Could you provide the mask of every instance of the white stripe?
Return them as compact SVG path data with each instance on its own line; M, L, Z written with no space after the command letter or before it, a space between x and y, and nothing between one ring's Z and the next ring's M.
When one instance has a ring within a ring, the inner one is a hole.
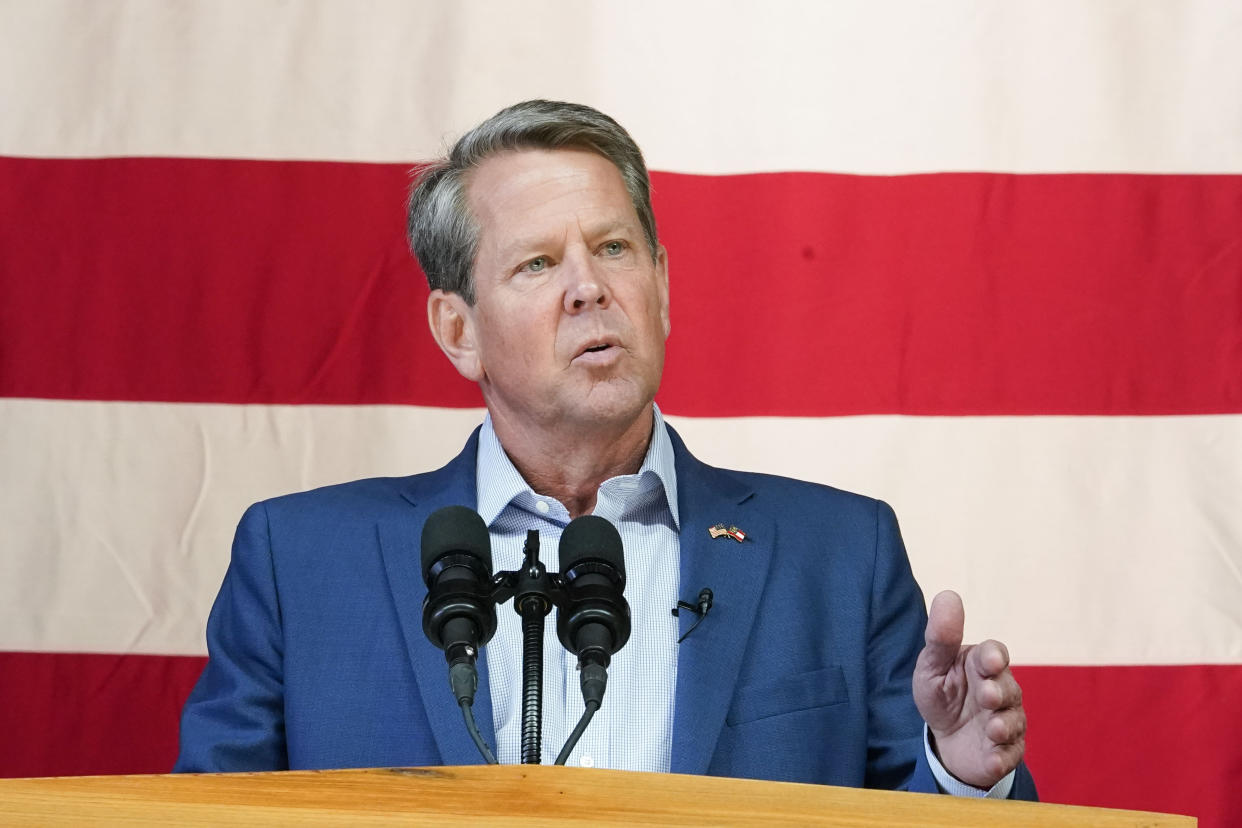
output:
M917 576L928 594L951 586L966 598L969 635L1001 638L1024 664L1242 663L1242 466L1242 415L1185 417L901 417L692 419L669 417L699 457L709 462L812 479L885 498L898 512ZM227 561L234 524L249 501L360 476L404 474L436 467L453 455L482 416L480 411L402 407L250 406L0 400L0 526L4 526L4 554L0 558L0 650L202 653L204 620Z
M758 3L544 0L516 4L485 2L284 3L277 0L168 3L49 0L5 3L0 31L0 154L47 156L138 155L410 161L431 157L448 138L511 102L535 96L584 101L611 113L633 132L656 169L711 173L789 170L894 173L944 170L1182 172L1242 172L1242 4L1229 0L1145 2L1064 0L900 2L772 2Z
M902 417L688 419L668 417L702 459L722 465L815 480L884 499L895 507L916 575L929 600L940 589L955 588L966 601L968 641L988 636L1007 642L1018 664L1137 664L1242 662L1242 463L1242 415L1176 417Z
M228 561L234 526L248 503L277 495L360 477L403 474L437 467L454 456L480 418L482 412L390 407L243 406L5 400L0 401L0 519L6 537L0 563L0 649L205 654L205 620Z

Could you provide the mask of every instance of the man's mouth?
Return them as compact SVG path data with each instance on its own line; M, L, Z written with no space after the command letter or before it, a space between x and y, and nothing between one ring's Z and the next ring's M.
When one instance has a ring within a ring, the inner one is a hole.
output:
M593 363L605 359L611 359L610 352L619 350L619 345L614 342L596 342L583 348L578 354L578 358L584 358L588 361Z

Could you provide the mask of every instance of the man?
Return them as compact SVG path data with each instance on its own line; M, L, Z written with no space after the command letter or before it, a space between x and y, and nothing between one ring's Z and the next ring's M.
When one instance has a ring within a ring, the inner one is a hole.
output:
M427 309L432 335L460 373L480 385L489 415L458 458L439 471L403 479L361 481L257 504L242 518L229 570L207 627L210 661L183 714L179 771L477 763L448 688L443 655L422 637L417 539L428 514L449 503L476 507L490 528L497 569L517 569L524 532L538 528L551 569L559 533L572 517L593 512L617 524L625 543L633 634L613 660L606 702L569 760L574 764L1034 798L1034 786L1021 763L1026 719L1004 647L995 641L962 648L963 608L953 592L936 596L928 620L890 509L880 502L809 483L711 468L694 459L654 406L669 328L668 255L658 240L643 157L626 132L609 117L584 106L531 100L502 111L463 137L446 159L424 171L410 200L410 240L432 287ZM518 617L501 609L498 632L482 654L476 716L504 762L517 761L520 725ZM571 657L549 629L545 646L545 761L556 752L582 709ZM670 610L703 587L716 593L711 616L679 644L693 620Z

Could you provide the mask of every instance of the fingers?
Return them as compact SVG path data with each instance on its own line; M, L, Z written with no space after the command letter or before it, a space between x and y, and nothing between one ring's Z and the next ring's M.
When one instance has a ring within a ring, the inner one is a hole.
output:
M966 657L966 669L969 675L981 679L977 696L982 706L992 709L1010 706L1020 701L1020 691L1009 669L1009 652L1003 643L993 640L987 640L967 650ZM1010 698L1017 692L1017 702ZM996 688L990 687L994 683L998 684Z
M980 788L989 788L1017 766L1024 754L1027 723L1024 711L1020 707L994 711L979 711L970 726L945 734L933 732L935 750L943 766L958 779Z
M974 661L973 665L976 669L978 674L985 677L992 677L1000 674L1010 665L1010 659L1007 647L1001 642L990 639L982 642L974 648L973 653Z
M990 678L981 679L973 685L974 699L980 707L987 710L998 711L1013 708L1020 708L1022 704L1022 692L1020 687L1010 671L1006 668L1000 675Z
M1024 739L1027 726L1025 712L1020 708L1015 709L1007 709L994 713L985 724L984 733L988 740L997 745L1013 745Z
M1015 768L1021 760L1024 752L1024 740L1020 739L1015 743L996 746L990 751L983 764L988 778L998 781Z
M961 644L964 633L964 608L960 595L950 590L945 590L936 595L930 606L925 638L927 644L952 645L955 654Z
M998 780L1015 768L1021 760L1025 752L1026 717L1024 712L1020 708L1001 711L993 714L985 727L985 736L994 744L984 761L984 766L989 776Z
M925 648L920 659L932 673L945 673L954 663L959 655L964 633L964 609L960 596L951 591L943 591L934 598L930 607L925 636Z

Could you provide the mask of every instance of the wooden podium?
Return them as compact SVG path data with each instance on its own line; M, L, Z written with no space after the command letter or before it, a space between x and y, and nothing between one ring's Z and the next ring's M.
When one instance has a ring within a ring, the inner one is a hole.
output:
M942 796L721 778L557 767L510 765L228 774L71 777L0 780L0 823L7 825L91 824L266 825L677 825L734 825L963 826L1196 826L1195 818L1142 812L1032 803L958 799Z

